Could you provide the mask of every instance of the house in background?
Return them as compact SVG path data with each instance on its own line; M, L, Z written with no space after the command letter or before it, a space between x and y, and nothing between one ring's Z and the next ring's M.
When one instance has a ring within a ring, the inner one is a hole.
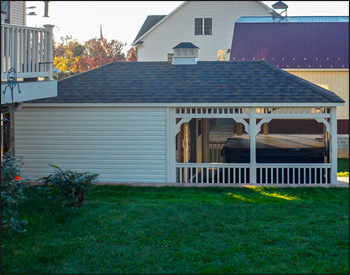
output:
M231 47L232 38L235 21L242 16L269 16L272 11L270 8L260 1L186 1L168 15L151 15L147 17L132 45L137 47L137 61L167 61L172 55L172 47L184 41L190 41L200 48L200 53L199 60L204 61L214 61L218 60L218 53L225 61L225 56L229 56L227 53Z
M11 116L12 112L12 108L19 109L22 103L31 100L57 96L57 81L53 79L53 25L45 25L44 28L37 28L26 26L26 1L1 1L1 156L9 150L13 148L11 132L11 120L15 119ZM13 89L13 103L11 91L7 86L8 82L8 73L10 69L14 69L16 73L11 76L16 76L19 85Z
M349 157L349 16L298 16L276 17L242 17L236 22L233 36L230 61L249 60L263 60L277 67L322 87L332 91L345 100L345 107L338 107L338 148L340 157ZM302 128L296 126L295 121L291 121L286 125L276 120L268 125L270 133L288 133L292 131L299 133L307 131L314 133L322 131L322 125L314 121L304 124Z
M225 185L246 183L307 184L324 184L335 183L337 179L337 158L336 109L345 102L332 92L311 83L262 61L240 61L234 62L198 61L196 56L201 56L199 48L191 43L181 43L173 46L174 59L170 62L116 62L58 81L58 97L26 102L16 116L16 147L26 160L22 168L24 174L36 180L53 172L48 163L56 164L63 168L100 173L99 182L130 182L169 183L203 185L208 184ZM305 119L316 120L326 125L325 139L316 137L274 136L266 137L260 133L262 124L275 119ZM225 146L225 158L220 161L213 160L210 151L210 120L218 118L238 122L244 124L244 134L238 136L233 133L227 138Z

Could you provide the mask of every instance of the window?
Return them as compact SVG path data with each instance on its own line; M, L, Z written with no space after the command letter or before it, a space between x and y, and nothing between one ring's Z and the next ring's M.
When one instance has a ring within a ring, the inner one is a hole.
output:
M212 35L212 18L195 18L195 35ZM204 25L203 23L204 21Z
M195 35L202 35L203 33L203 19L201 18L195 18Z
M4 15L2 14L1 16L2 18L5 17L4 20L5 23L9 23L9 3L10 5L9 1L1 1L1 11L5 13Z
M205 18L204 21L204 35L212 35L212 18Z

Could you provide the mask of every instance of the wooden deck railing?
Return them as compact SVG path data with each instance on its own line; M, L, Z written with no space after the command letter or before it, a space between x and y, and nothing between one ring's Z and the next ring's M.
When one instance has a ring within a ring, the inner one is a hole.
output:
M29 78L46 77L53 80L52 67L53 69L53 38L52 33L53 29L53 25L45 25L45 28L37 28L8 24L1 24L1 79L6 79L8 70L12 68L16 70L18 78Z

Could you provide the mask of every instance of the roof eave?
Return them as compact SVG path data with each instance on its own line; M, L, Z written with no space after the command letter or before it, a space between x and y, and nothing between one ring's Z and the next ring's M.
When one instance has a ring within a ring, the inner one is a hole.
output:
M319 103L275 103L277 102L271 103L229 103L224 103L24 103L24 106L31 107L254 107L316 107L340 107L345 105L345 102Z
M154 29L168 18L180 9L186 4L190 1L184 1L184 2L170 13L162 19L150 29L136 40L132 43L132 46L137 46L137 42L142 39L147 35Z

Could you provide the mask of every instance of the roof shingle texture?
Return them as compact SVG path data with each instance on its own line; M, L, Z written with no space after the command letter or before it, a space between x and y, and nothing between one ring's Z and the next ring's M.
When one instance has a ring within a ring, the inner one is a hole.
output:
M86 72L58 81L58 96L34 101L40 103L334 103L345 102L334 93L275 67L263 61L228 61L224 62L214 61L203 61L193 65L173 65L167 62L114 62Z
M190 42L182 42L180 43L171 49L176 49L180 48L184 49L182 48L187 48L191 49L195 48L199 49L199 47L198 47L192 43Z

